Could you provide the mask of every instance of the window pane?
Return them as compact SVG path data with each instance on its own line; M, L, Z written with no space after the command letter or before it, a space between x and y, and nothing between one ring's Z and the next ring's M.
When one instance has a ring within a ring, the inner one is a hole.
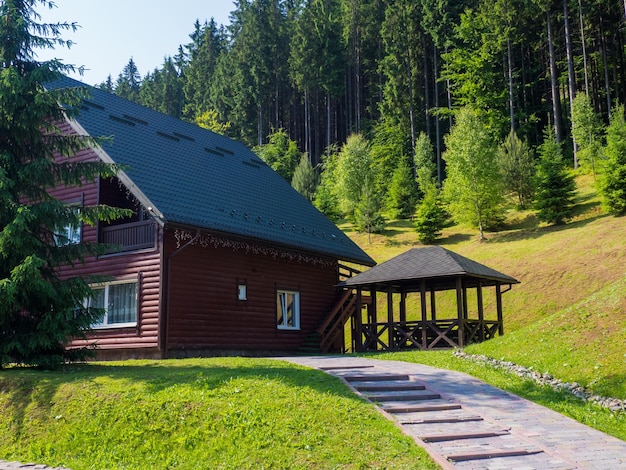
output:
M99 319L96 324L101 324L104 322L104 318L105 312L104 314L105 300L105 288L98 288L93 290L94 296L89 303L89 307L98 309L102 309L102 313Z
M277 291L277 326L281 328L288 328L295 329L299 328L299 292L283 291Z
M108 301L108 324L121 323L127 323L136 322L136 283L129 283L127 284L118 284L108 286L109 290Z

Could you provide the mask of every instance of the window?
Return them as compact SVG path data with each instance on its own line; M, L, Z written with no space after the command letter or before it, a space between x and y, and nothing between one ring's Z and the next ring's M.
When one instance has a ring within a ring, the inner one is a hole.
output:
M80 224L76 226L69 224L67 226L61 227L57 230L58 234L55 234L55 238L57 245L64 245L79 244L81 241L81 228Z
M299 292L295 291L279 290L277 292L277 329L293 329L295 330L300 328L300 321Z
M95 296L90 303L91 307L103 309L104 313L102 320L92 326L95 328L120 327L131 327L136 325L137 319L137 282L119 282L100 285L93 288Z

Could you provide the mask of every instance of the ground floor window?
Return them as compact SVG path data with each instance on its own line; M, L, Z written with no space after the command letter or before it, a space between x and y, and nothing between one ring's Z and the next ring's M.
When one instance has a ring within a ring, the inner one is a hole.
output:
M96 328L119 327L126 327L135 326L137 321L137 282L119 282L102 284L93 287L94 297L91 301L91 307L103 309L104 313L101 321L93 326Z
M299 292L295 291L281 290L277 290L277 329L300 329L300 307Z

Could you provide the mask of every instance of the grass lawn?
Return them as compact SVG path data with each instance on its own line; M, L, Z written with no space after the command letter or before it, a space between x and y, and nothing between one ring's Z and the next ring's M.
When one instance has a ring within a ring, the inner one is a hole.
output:
M0 371L0 459L64 465L73 469L294 469L437 468L424 451L366 402L354 394L338 379L321 372L270 359L232 358L211 358L161 361L133 361L68 366L64 371L46 372L22 369Z

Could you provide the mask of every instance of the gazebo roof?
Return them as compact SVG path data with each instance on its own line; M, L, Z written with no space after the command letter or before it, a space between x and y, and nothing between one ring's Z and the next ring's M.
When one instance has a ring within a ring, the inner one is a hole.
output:
M342 287L364 287L377 290L386 290L391 286L394 291L407 290L418 290L422 280L426 281L428 290L444 290L455 289L457 278L462 278L466 287L487 286L492 286L500 284L513 284L520 283L516 279L444 248L438 246L411 249L395 257L349 279L338 285Z

